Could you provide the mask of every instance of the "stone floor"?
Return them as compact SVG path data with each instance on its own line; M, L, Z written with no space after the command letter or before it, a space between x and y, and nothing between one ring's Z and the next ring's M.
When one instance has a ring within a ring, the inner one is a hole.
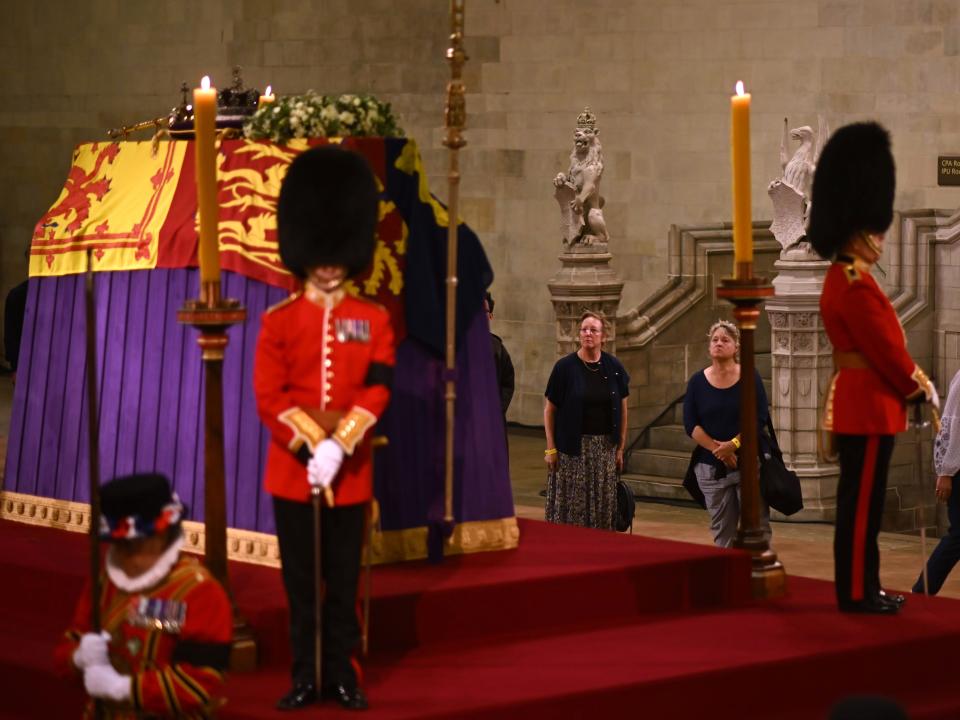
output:
M832 553L833 527L828 523L774 523L773 546L789 574L830 580L833 572ZM544 487L546 474L542 454L544 443L541 431L512 427L509 432L511 472L516 513L519 517L542 519L544 500L539 494ZM706 513L697 507L638 501L633 533L688 542L709 544L711 540ZM898 589L910 588L920 570L920 538L883 532L880 539L882 580L885 586ZM5 458L13 391L13 385L9 374L0 377L0 468ZM941 593L945 596L960 598L960 569L948 579ZM928 542L928 553L934 547L936 540L931 538Z
M828 580L833 580L833 562L832 558L833 526L825 523L801 523L779 522L773 524L773 546L788 575L797 575ZM545 484L546 474L543 459L544 440L541 432L512 427L509 434L511 471L516 512L519 517L543 519L544 498L539 495ZM697 507L638 501L633 533L655 537L707 544L712 542L706 513ZM911 588L921 569L921 541L919 537L882 532L880 538L881 560L881 578L885 587L902 590ZM948 578L941 592L942 596L960 598L960 568ZM927 538L928 554L935 547L936 538Z

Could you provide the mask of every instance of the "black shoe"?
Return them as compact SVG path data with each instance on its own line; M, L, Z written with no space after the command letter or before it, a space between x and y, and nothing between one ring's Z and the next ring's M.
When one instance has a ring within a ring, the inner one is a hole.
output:
M347 709L354 710L366 710L368 707L368 702L363 692L360 688L341 684L336 686L329 686L324 688L322 695L323 699L332 699L337 701L339 705Z
M879 592L879 599L883 602L895 605L899 610L905 603L906 599L904 595L897 593L888 593L881 589Z
M276 709L283 711L299 709L314 703L318 701L318 694L314 683L296 683L292 689L277 702Z
M850 613L873 614L898 614L899 606L891 602L885 602L878 597L870 598L860 601L840 601L838 604L840 612Z

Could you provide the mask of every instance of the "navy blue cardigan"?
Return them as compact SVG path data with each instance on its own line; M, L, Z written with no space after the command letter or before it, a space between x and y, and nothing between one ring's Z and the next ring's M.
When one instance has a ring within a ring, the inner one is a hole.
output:
M551 373L545 393L546 398L557 407L554 436L557 449L566 455L579 456L581 451L581 433L583 414L583 398L586 388L582 361L576 353L572 353L557 361ZM601 369L610 391L612 426L611 439L615 444L619 443L621 421L621 401L629 395L629 377L623 366L617 358L601 351Z

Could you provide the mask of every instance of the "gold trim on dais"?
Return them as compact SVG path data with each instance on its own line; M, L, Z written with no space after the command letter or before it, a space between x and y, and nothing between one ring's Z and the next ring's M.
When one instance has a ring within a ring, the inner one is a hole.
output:
M0 491L0 519L82 533L89 532L89 508L88 504L5 491ZM462 554L513 549L518 547L520 534L516 518L512 517L456 524L451 540L444 547L445 554ZM427 558L427 527L421 527L373 533L373 564L380 564ZM275 535L246 530L227 528L227 557L231 560L273 567L280 567L279 547ZM202 555L205 543L204 524L196 521L183 521L184 550Z

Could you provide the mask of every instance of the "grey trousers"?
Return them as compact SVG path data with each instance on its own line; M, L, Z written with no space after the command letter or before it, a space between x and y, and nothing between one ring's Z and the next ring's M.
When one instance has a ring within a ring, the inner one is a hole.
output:
M732 471L722 478L717 478L715 466L704 463L699 463L694 466L694 471L711 517L710 529L713 534L715 544L719 547L732 547L736 537L740 515L740 471ZM760 524L763 529L765 538L769 541L771 536L769 517L769 508L761 496L760 501Z

